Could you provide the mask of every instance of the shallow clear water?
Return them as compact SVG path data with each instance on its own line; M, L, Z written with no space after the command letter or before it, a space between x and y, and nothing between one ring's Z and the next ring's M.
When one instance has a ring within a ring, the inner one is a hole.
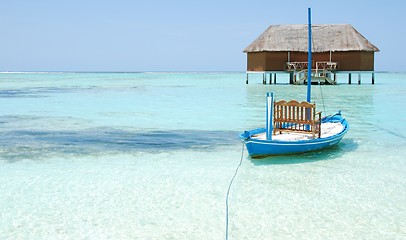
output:
M250 77L250 84L245 84L246 73L2 73L0 78L0 236L6 239L225 239L225 199L228 185L241 157L242 144L238 138L239 131L264 126L265 93L272 90L278 99L306 99L306 86L274 85L262 85L258 76ZM350 124L350 130L339 145L326 151L290 156L271 157L258 160L251 160L244 151L243 162L231 190L229 202L229 239L406 239L406 180L404 176L406 168L406 138L404 106L406 102L406 73L378 73L375 86L367 82L360 85L316 86L312 87L312 97L323 112L334 113L340 109ZM340 76L339 81L344 84L346 76Z

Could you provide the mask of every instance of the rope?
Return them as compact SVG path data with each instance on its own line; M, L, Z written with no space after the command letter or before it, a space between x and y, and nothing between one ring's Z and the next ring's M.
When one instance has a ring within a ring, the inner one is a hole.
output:
M229 195L232 184L238 172L240 166L241 166L243 158L244 152L244 141L242 144L242 149L240 162L239 163L231 180L227 191L226 202L226 240L228 240L228 234L229 210L229 205L228 203L229 199Z
M320 83L320 82L319 80L320 91L322 100L323 108L324 116L326 116L326 113L324 99L322 89L322 87Z

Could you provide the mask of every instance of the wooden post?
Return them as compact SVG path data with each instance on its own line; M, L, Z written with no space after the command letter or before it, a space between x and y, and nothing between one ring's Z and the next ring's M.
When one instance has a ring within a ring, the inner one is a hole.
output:
M376 83L375 82L375 76L373 71L372 76L372 84Z
M248 84L248 77L249 79L248 75L249 75L247 72L246 77L246 84Z
M290 75L289 78L289 84L293 84L294 74L295 73L291 72L288 74Z
M276 75L277 76L276 72L275 74L274 72L274 84L278 83L277 82L276 79L277 79Z
M272 84L272 73L270 73L269 76L269 84Z
M263 76L263 84L266 84L266 76L264 71Z
M361 73L358 73L358 83L360 86L361 82Z
M349 73L348 84L351 84L351 73Z

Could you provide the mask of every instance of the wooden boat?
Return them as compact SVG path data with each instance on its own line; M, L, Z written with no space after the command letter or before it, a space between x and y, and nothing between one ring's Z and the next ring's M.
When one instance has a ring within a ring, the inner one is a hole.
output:
M266 102L267 109L266 114L266 128L259 128L243 132L240 136L245 142L249 155L254 158L272 155L293 154L321 150L335 145L339 143L349 129L349 124L342 115L340 111L333 115L321 118L321 112L316 112L316 103L310 103L311 89L311 29L311 10L309 7L308 12L309 26L308 73L307 92L307 101L300 103L294 100L288 101L275 101L272 93L267 93Z
M271 139L266 139L266 128L260 128L244 132L240 136L245 142L249 155L254 158L272 155L294 154L320 150L333 146L340 142L349 128L347 121L342 116L340 112L336 113L336 114L322 118L320 122L320 137L314 137L310 134L305 132L295 131L272 134L273 135Z

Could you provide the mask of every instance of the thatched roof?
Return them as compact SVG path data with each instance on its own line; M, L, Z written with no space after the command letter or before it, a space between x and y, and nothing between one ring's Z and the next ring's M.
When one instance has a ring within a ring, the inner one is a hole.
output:
M312 25L312 29L313 43L312 52L347 51L370 51L377 52L380 50L364 37L353 27L349 24L338 24L326 25ZM289 51L308 52L308 25L272 25L253 42L243 50L245 52L279 51Z

